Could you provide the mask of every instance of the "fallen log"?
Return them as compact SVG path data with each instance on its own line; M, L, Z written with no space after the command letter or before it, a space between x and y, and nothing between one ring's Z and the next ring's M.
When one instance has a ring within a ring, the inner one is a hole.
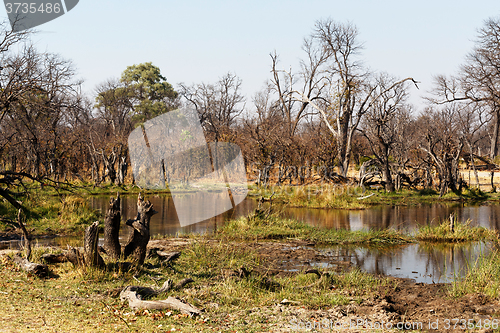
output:
M155 250L157 251L151 251L151 253L155 253L163 263L168 263L175 260L180 257L181 252L167 252L159 250Z
M69 247L67 251L59 254L45 254L40 257L45 262L49 264L71 262L75 267L84 265L85 261L82 248L77 248Z
M41 257L41 258L44 262L53 264L56 263L62 263L70 261L65 253L61 253L59 254L43 254Z
M13 257L13 261L23 270L30 274L40 277L44 277L48 276L49 272L47 265L30 262L28 259L16 255Z
M195 316L200 314L201 310L191 304L184 302L178 298L170 296L164 300L145 301L141 299L140 291L147 294L152 291L154 296L161 290L167 288L162 288L156 291L151 288L147 288L132 286L127 286L120 294L121 301L128 301L129 307L133 310L145 309L152 310L156 310L171 309L179 311L190 316ZM163 285L166 287L165 285L168 281Z
M371 197L372 196L376 195L378 193L372 193L372 194L365 196L361 197L357 197L357 200L363 200Z

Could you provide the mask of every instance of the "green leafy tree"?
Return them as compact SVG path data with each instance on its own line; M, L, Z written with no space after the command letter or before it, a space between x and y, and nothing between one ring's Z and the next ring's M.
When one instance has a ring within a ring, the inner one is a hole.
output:
M128 66L121 76L120 80L110 80L98 86L95 108L103 126L97 128L93 135L96 139L91 140L92 151L94 155L94 161L102 159L104 166L104 180L107 176L111 182L123 183L127 166L126 161L127 153L126 148L128 135L135 126L139 126L148 120L179 107L178 94L161 74L160 69L149 62L136 65ZM94 164L94 169L98 170L99 166Z
M167 82L165 77L161 75L159 68L155 66L150 62L130 66L123 72L120 80L124 85L122 88L128 97L130 104L132 121L136 124L140 124L150 119L174 109L178 106L178 94L173 88L171 84Z

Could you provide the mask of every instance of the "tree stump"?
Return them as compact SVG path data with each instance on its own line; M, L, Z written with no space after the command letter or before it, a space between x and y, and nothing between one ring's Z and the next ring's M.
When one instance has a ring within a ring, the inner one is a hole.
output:
M104 266L104 262L102 258L98 252L98 244L99 222L97 221L90 226L85 229L84 244L84 257L85 265L91 267L100 267Z
M150 220L153 215L157 213L153 208L153 206L149 201L145 201L139 193L137 205L138 211L136 220L129 220L125 223L130 227L133 228L127 243L124 248L124 254L125 258L132 255L136 264L139 265L143 265L147 252L147 247L150 237Z
M119 240L119 233L121 217L120 208L120 197L118 192L116 199L112 198L110 200L109 207L107 211L105 216L104 227L104 248L106 252L109 256L115 260L118 260L121 254L121 246Z

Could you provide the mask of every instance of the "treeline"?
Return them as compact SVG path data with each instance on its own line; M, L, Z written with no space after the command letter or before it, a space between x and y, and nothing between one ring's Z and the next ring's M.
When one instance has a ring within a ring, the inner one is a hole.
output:
M241 147L250 176L258 183L305 183L314 171L321 177L333 180L346 179L350 165L359 167L361 182L380 176L387 192L403 187L436 187L443 193L449 189L457 190L465 184L459 173L459 165L463 160L474 169L478 158L493 166L497 155L500 118L500 19L493 18L486 21L478 32L475 45L456 74L448 76L436 76L433 91L427 95L425 110L415 110L408 102L409 90L418 85L418 77L397 78L385 72L373 72L363 65L362 47L355 26L336 22L330 19L317 21L309 37L305 38L302 47L304 53L297 73L281 68L277 52L270 55L271 75L266 86L248 101L241 93L241 80L235 74L227 73L214 83L180 84L175 89L152 63L128 66L119 78L102 83L89 98L82 93L72 63L54 54L37 52L29 43L29 33L14 33L5 29L0 44L2 59L0 75L0 171L6 184L14 177L28 177L59 182L77 179L91 181L97 185L107 181L119 184L133 181L127 149L127 139L131 131L149 119L180 107L196 108L208 141L232 141Z

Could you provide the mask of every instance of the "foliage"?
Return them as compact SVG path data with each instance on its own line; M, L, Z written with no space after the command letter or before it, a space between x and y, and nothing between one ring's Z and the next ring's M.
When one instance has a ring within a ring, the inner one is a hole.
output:
M132 119L135 123L142 123L157 116L167 112L174 106L172 102L177 98L178 94L173 88L171 84L167 82L165 77L160 73L160 69L149 62L128 66L126 70L122 73L121 82L124 83L123 91L130 100L132 107L131 113Z

